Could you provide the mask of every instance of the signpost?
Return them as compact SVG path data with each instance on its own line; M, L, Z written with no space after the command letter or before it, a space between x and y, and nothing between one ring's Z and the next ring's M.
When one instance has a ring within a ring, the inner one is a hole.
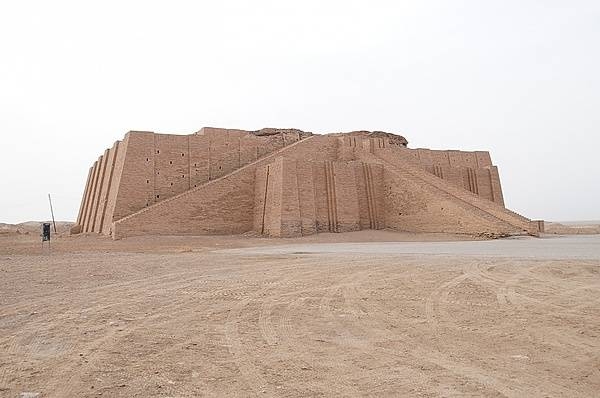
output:
M48 242L48 249L50 249L51 231L51 224L49 223L43 223L42 226L42 235L41 233L42 241L42 250L44 246L44 242ZM54 227L54 233L57 233L56 225L53 210L51 198L50 194L48 194L48 199L49 201L52 218L52 223Z
M54 228L54 233L57 233L57 231L54 216L52 204L50 194L48 194L48 196L50 207L52 218L52 220Z
M42 249L44 245L44 242L48 241L48 246L50 249L50 242L51 236L50 223L43 223L42 226Z

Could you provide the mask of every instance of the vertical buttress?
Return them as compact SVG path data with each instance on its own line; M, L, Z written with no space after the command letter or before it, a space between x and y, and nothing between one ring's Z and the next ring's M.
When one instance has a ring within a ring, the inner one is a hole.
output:
M263 200L262 218L261 225L261 235L265 234L264 233L265 227L265 218L267 202L268 193L269 179L270 166L268 164L266 168L265 188Z
M376 229L375 224L375 214L372 181L372 176L370 172L370 165L366 163L362 163L365 186L366 190L367 204L369 221L369 225L370 229Z
M91 220L91 232L95 232L96 220L99 209L102 190L104 183L105 176L106 170L109 154L109 149L106 149L102 157L100 172L99 181L97 189L97 193L94 199L95 200L94 211Z
M326 184L326 188L328 204L328 210L329 232L337 232L337 209L336 202L335 183L335 179L333 169L333 165L331 161L326 161L325 164Z
M95 162L93 168L94 170L91 181L89 197L88 198L82 226L82 232L88 232L89 228L89 224L91 213L92 213L93 199L95 192L96 184L99 172L99 166L101 158Z
M376 197L375 182L374 184L372 165L367 163L366 168L368 179L368 192L369 196L368 200L370 205L372 217L371 228L374 229L379 229L378 216L378 211Z
M103 203L103 207L101 215L100 223L98 232L102 233L104 225L106 215L106 211L108 203L108 200L110 193L115 166L116 161L119 150L119 141L116 141L114 148L114 152L112 157L112 161L110 166L110 170L107 182L108 182L105 197Z
M85 209L85 205L87 198L89 194L90 178L91 180L93 169L93 167L90 167L88 172L88 176L86 180L86 183L81 203L76 223L77 225L81 226L83 216Z

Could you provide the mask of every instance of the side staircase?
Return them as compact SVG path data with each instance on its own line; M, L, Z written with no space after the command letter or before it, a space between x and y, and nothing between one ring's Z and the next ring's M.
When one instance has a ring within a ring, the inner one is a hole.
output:
M244 171L250 168L255 167L263 163L268 163L277 157L297 146L308 142L319 136L313 135L293 143L268 154L229 173L209 181L171 197L143 208L118 220L114 221L114 225L138 216L147 212L161 207L173 201L179 200L189 195L206 188L228 177Z
M535 236L539 235L539 231L535 222L494 202L483 198L467 190L456 187L448 183L435 175L424 170L403 154L402 151L395 148L386 148L374 151L374 153L362 153L365 160L382 163L393 172L410 178L422 184L432 186L445 195L460 202L464 206L468 206L475 210L480 215L485 214L487 218L491 217L513 226L523 232Z

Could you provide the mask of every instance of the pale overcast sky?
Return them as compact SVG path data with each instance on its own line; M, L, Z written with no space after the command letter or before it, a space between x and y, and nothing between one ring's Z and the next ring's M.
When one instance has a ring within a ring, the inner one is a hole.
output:
M359 130L381 130L403 134L413 148L489 150L499 169L507 206L529 217L551 220L600 219L600 1L376 1L276 1L3 1L0 6L0 132L2 141L0 223L49 219L47 193L52 193L57 220L75 220L89 167L103 151L130 130L147 130L164 133L191 133L204 126L255 129L266 127L292 127L319 133Z

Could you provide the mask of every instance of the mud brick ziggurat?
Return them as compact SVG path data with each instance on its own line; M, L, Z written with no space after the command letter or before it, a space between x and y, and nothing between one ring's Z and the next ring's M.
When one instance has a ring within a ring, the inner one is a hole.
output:
M497 167L493 165L488 152L443 151L424 149L408 149L405 138L390 133L361 131L335 134L317 135L293 129L265 129L254 131L213 128L203 128L193 135L174 135L132 131L104 152L90 169L77 221L71 233L97 232L117 238L148 234L238 234L252 231L271 237L290 237L325 232L339 232L386 228L401 231L504 235L509 234L539 234L544 222L532 221L505 208Z

